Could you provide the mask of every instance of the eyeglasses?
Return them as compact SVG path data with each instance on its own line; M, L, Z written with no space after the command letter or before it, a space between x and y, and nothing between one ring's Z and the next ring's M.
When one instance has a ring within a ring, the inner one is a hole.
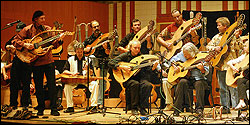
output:
M96 26L92 27L95 28L99 27L99 25L98 25Z

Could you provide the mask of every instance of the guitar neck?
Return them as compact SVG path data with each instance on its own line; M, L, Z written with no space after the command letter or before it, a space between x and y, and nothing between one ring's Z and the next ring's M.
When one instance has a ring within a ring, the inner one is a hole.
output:
M62 36L60 35L62 34L59 34L55 36L47 39L41 42L34 45L36 49L41 46L50 42Z
M136 66L132 67L131 71L141 68L149 66L153 64L155 62L148 62L150 63L146 63Z

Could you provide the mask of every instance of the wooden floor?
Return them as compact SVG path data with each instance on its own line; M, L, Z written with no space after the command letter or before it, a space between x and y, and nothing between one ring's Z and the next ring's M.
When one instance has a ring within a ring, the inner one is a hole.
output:
M157 108L153 107L150 114L147 116L142 116L140 115L136 116L132 116L130 111L128 111L127 115L123 109L124 108L116 108L112 107L114 108L107 108L105 113L103 110L99 110L99 113L89 114L88 115L89 111L84 111L84 108L75 108L75 111L81 111L83 112L73 114L65 113L64 114L62 109L60 112L61 116L54 116L50 115L50 109L46 109L44 112L44 116L40 116L37 118L32 118L28 120L11 120L3 118L1 120L1 124L4 123L11 123L34 124L74 124L85 123L108 124L138 124L142 123L153 124L158 123L160 122L156 122L156 120L167 123L177 123L181 124L185 121L190 124L191 123L198 123L198 122L206 124L249 124L249 121L237 121L236 119L238 112L233 110L231 110L231 114L224 114L222 115L222 119L220 121L219 117L219 115L215 121L212 117L212 108L205 108L204 113L204 117L202 117L198 118L196 114L186 113L180 113L180 117L176 117L172 116L173 111L163 111L163 114L158 113L159 110ZM28 110L32 111L35 116L37 112L37 111L32 108ZM17 110L21 110L21 107L18 107L18 109L11 112L12 116ZM148 118L148 120L142 120L140 117ZM120 113L120 116L119 114L115 113Z

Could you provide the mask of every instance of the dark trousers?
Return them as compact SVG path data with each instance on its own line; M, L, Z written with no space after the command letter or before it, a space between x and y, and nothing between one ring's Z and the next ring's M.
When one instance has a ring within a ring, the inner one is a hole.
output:
M196 91L196 101L197 99L196 105L196 109L204 109L204 107L205 101L204 103L205 90L207 86L206 84L207 84L205 80L202 80L194 81L183 78L179 81L179 82L176 87L175 97L175 101L174 106L178 108L178 109L182 109L187 101L189 105L189 97L191 98L192 95L188 94L188 89L189 89L191 85L193 85Z
M240 78L235 82L237 82L237 86L238 94L239 99L242 99L247 100L246 90L249 89L249 80L245 78Z
M17 106L18 104L17 100L18 98L18 91L20 90L21 84L21 82L23 86L22 89L22 96L21 103L23 107L28 107L29 103L30 96L30 92L31 76L31 65L23 62L18 58L15 56L13 59L10 75L11 78L10 83L10 106Z
M123 85L126 89L126 104L128 109L130 109L147 108L149 104L149 98L151 94L152 86L147 80L141 80L140 82L136 80L128 80L128 81L123 83Z
M57 110L56 102L57 98L56 86L55 81L55 67L54 63L49 63L51 64L48 64L40 66L34 66L32 67L34 80L35 84L36 94L38 105L38 107L37 107L39 111L43 111L45 109L45 105L44 96L45 94L43 90L44 74L45 74L47 81L48 90L48 94L50 101L50 106L51 110Z

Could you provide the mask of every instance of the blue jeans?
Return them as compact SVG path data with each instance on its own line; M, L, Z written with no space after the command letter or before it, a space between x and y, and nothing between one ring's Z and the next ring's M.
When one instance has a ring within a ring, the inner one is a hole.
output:
M223 71L217 70L216 73L218 81L220 88L220 101L221 105L226 107L229 108L230 108L230 101L229 92L230 90L231 97L232 107L236 107L238 103L238 95L237 88L234 88L226 85L226 71Z

